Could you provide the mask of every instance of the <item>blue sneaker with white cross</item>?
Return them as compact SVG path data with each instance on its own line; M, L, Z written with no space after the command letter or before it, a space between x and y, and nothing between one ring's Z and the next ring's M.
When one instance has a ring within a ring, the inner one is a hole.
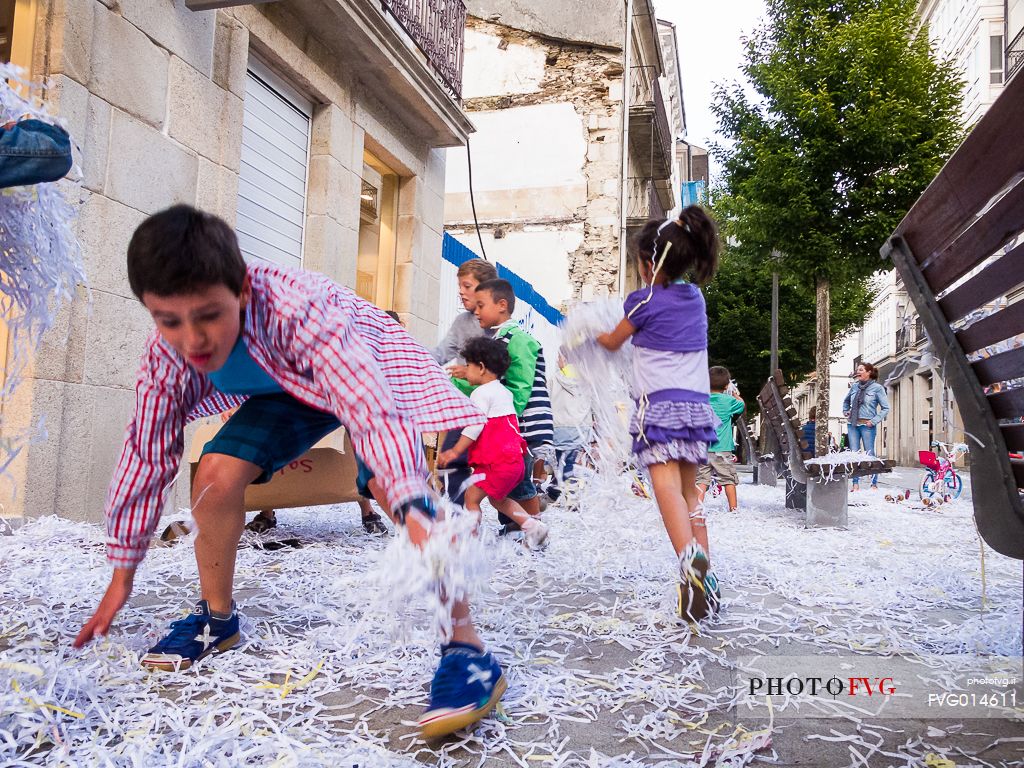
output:
M419 726L424 739L434 739L442 737L473 724L485 717L496 705L508 687L501 668L491 654L464 643L453 642L442 647L442 657L431 685L429 705L419 720Z
M219 619L212 616L207 601L203 600L198 602L191 614L180 620L171 623L170 632L142 657L141 664L146 667L166 671L182 671L188 669L199 660L209 655L229 650L237 644L240 638L238 614L233 605L231 616L227 619Z

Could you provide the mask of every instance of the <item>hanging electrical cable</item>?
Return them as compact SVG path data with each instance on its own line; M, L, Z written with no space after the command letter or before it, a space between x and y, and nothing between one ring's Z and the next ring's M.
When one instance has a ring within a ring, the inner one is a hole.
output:
M485 261L487 258L483 242L475 204L473 181L471 151L469 137L467 136L466 143L468 174L469 192L471 205L476 232L480 246L481 256Z

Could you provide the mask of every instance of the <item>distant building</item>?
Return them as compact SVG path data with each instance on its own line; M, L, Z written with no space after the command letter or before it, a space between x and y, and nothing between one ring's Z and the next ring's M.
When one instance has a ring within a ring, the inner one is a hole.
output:
M965 80L965 85L962 97L962 122L968 126L975 124L991 105L1001 92L1005 77L1004 49L1006 33L1004 19L1006 0L919 0L918 14L940 56L950 58L958 65Z
M507 266L533 285L553 307L572 301L616 294L637 280L624 254L628 233L651 217L662 217L679 206L679 169L675 159L675 139L686 126L672 24L658 23L651 0L635 0L628 18L622 0L558 0L526 6L514 0L469 0L465 55L464 107L477 130L471 140L472 196L466 152L462 148L449 152L445 220L446 232L478 251L477 222L487 256Z

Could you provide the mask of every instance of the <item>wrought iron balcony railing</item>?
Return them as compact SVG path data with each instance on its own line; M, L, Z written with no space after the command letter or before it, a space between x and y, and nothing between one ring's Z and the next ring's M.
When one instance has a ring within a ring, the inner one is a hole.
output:
M650 219L665 219L666 211L660 200L654 183L650 179L631 177L628 179L627 194L627 225L632 226L640 226Z
M400 26L412 39L425 56L429 64L445 87L455 99L461 100L464 38L467 12L464 0L381 0L382 7L391 14Z
M640 169L652 178L662 180L671 178L674 153L674 139L668 118L667 109L668 105L653 67L647 66L636 66L631 69L630 108L630 137Z
M1015 37L1007 47L1006 52L1006 70L1007 68L1006 80L1009 81L1024 63L1024 28Z

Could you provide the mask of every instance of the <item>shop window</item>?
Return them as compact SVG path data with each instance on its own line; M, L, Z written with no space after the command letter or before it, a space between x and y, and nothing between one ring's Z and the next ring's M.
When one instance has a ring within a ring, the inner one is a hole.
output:
M360 217L356 282L356 291L358 295L384 309L393 309L396 260L399 182L398 174L372 153L365 150L360 188Z

